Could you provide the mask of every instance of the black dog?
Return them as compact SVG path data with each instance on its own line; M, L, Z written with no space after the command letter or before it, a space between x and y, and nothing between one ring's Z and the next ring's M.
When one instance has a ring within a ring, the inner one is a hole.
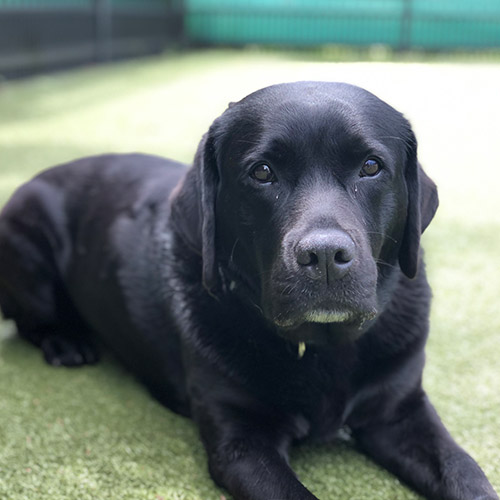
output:
M360 449L429 498L455 500L499 499L478 466L448 435L421 387L430 298L419 246L420 235L434 216L438 201L435 185L418 165L415 138L404 116L365 90L344 84L296 83L265 88L229 107L204 136L191 169L167 160L143 155L105 156L84 159L46 171L19 189L4 209L0 219L0 304L5 317L14 319L21 335L41 347L49 364L75 365L97 361L93 338L109 346L164 404L198 422L214 480L238 499L316 499L300 482L286 463L290 443L308 438L329 439L347 425Z

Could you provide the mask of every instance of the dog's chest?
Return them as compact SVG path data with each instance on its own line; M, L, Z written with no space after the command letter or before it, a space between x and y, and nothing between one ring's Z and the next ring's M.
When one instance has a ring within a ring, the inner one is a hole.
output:
M328 440L335 437L345 422L345 417L355 390L356 366L356 356L353 350L347 348L333 355L326 356L316 353L311 349L297 365L294 374L289 377L285 387L279 388L285 400L284 404L290 412L298 413L308 422L308 437L314 440Z
M317 400L315 405L311 409L308 420L309 422L309 433L308 438L312 440L329 441L337 437L339 430L344 424L343 416L347 401L347 394L337 390L329 394L325 394Z
M311 430L310 434L312 439L329 440L337 436L338 431L345 424L345 415L352 392L352 383L350 374L338 374L331 384L323 389L322 393L315 402L311 409Z

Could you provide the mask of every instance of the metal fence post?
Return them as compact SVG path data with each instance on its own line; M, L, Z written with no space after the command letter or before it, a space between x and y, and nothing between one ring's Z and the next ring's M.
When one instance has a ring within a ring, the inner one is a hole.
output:
M95 28L95 36L96 58L99 61L107 61L111 59L113 55L112 40L112 0L94 0Z
M402 0L403 4L401 14L401 23L399 43L398 49L402 51L409 50L411 46L412 31L413 13L413 0Z

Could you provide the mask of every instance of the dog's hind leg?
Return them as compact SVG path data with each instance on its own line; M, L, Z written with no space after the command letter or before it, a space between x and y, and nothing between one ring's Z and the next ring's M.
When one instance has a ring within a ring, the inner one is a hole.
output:
M2 212L0 219L0 309L4 318L14 320L20 335L41 349L47 362L53 365L76 366L98 362L98 354L90 339L89 330L76 309L66 291L57 264L52 242L55 239L44 203L36 189L28 189L32 186L26 185L17 192Z
M13 320L16 324L19 335L41 349L47 362L52 365L75 366L96 363L99 359L97 351L89 337L89 330L59 284L53 281L47 276L40 275L37 270L29 269L30 265L26 261L30 257L25 257L22 261L9 261L9 269L5 269L3 263L0 263L0 307L4 318ZM4 258L6 254L4 242L0 240L0 255Z
M55 366L76 366L95 363L99 360L98 352L89 337L89 330L68 298L64 296L62 291L57 283L51 282L45 277L38 276L38 284L34 276L28 273L24 261L17 264L13 262L8 274L0 263L0 307L4 318L13 320L16 324L19 335L41 349L47 362ZM5 247L0 240L0 255L4 256ZM10 277L15 276L15 282L7 281Z

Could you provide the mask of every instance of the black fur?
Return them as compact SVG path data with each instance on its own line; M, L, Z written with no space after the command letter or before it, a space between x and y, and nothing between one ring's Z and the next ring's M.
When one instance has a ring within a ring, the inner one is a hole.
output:
M401 114L366 91L344 84L304 82L267 87L230 106L202 139L192 168L147 155L113 155L87 158L43 172L13 195L0 216L0 306L5 317L15 320L20 334L40 347L51 364L74 365L97 362L95 339L107 345L169 408L193 418L199 426L213 479L238 499L315 499L296 477L286 461L291 443L309 438L327 440L347 425L360 448L428 498L447 500L499 499L478 466L450 437L427 398L421 384L431 295L421 257L420 236L432 219L438 204L436 187L417 163L417 144L410 126ZM377 172L363 170L367 159L382 168ZM265 164L272 175L255 174L254 167Z

